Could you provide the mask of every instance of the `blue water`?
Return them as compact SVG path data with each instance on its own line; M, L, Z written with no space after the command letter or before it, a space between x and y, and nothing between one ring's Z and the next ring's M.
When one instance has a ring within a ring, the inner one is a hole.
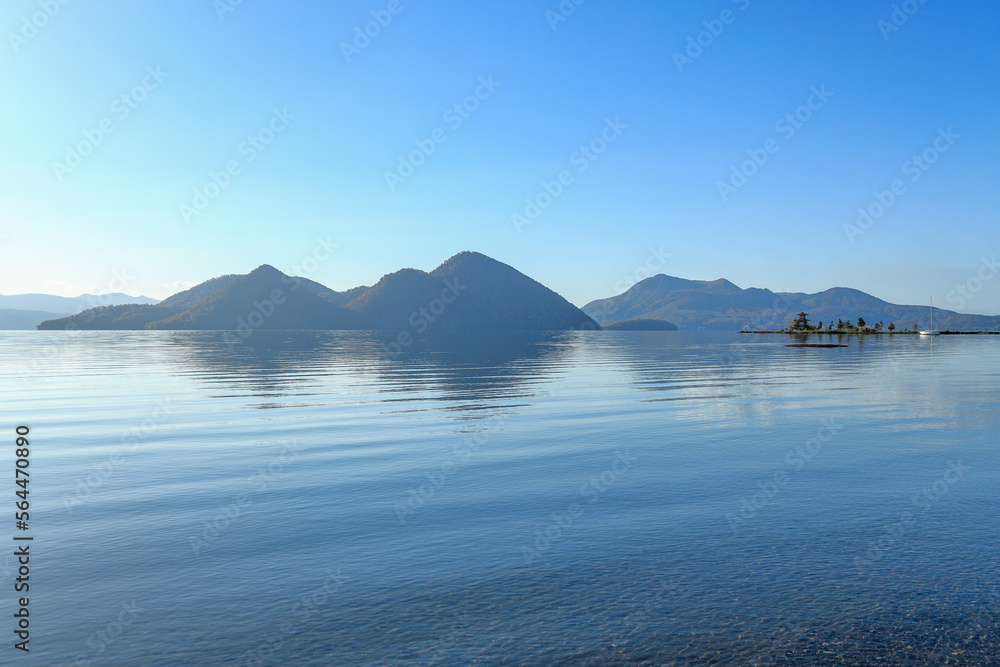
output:
M0 663L31 665L245 665L1000 664L1000 455L1000 337L976 336L844 338L846 349L787 348L785 337L701 333L583 332L420 342L392 360L380 352L388 339L372 333L256 333L244 344L225 344L222 334L197 332L3 332L0 336L0 428L7 443L2 502L13 504L14 427L31 427L31 654L13 650L13 560L1 556ZM0 538L9 545L16 532L11 508Z

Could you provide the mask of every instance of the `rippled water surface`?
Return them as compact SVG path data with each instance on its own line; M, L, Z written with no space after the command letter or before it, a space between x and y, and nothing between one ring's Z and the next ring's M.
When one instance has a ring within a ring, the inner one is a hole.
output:
M419 342L393 360L380 352L389 338L370 333L258 333L238 345L225 344L222 334L195 332L1 332L0 337L0 425L7 440L5 497L13 505L14 427L31 427L31 654L13 651L13 599L2 597L0 664L83 665L779 664L1000 664L1000 455L1000 336L845 337L846 348L788 348L786 337L695 333L590 332ZM5 547L0 562L3 589L11 591L15 566Z

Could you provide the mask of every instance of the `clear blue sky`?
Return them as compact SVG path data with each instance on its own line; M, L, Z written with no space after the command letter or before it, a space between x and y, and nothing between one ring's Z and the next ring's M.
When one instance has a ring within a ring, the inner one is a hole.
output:
M979 265L1000 250L998 163L1000 152L1000 6L989 0L955 3L909 0L913 14L892 16L894 2L865 0L803 2L748 0L587 0L562 17L558 0L274 2L246 0L220 15L232 0L106 1L6 0L0 8L0 236L0 293L119 291L161 297L218 274L246 272L263 263L307 275L337 290L371 282L404 265L429 270L454 253L471 248L502 260L580 304L620 292L648 261L661 272L693 279L728 278L740 286L812 292L839 285L859 288L891 301L956 307L947 294L977 274L988 275L961 310L1000 314L1000 275ZM565 170L572 179L536 219L518 229L511 219ZM850 242L845 229L897 179L904 188L888 209ZM239 171L196 216L182 210L231 160ZM392 190L386 177L421 141L436 148ZM724 199L719 189L749 152L768 160ZM392 19L355 52L343 53L374 13ZM69 171L66 148L89 143L86 134L101 141ZM614 139L593 161L576 152L603 134ZM276 131L260 152L243 143L273 123ZM317 238L340 244L330 258L312 265L306 258L326 255ZM445 113L478 92L467 118ZM907 161L929 149L936 162L915 170ZM796 127L775 124L796 111L807 119ZM648 248L670 254L659 266ZM831 98L809 97L824 86ZM274 119L275 109L295 118Z

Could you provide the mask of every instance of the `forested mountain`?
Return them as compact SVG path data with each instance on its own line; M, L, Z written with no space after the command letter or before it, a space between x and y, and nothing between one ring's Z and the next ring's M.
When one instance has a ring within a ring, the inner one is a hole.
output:
M434 331L495 330L551 330L600 328L591 318L557 294L509 266L478 253L465 252L452 257L430 273L407 268L383 277L376 285L337 292L309 279L289 276L266 264L246 275L229 275L217 277L174 295L156 305L114 306L90 309L74 316L50 320L38 325L38 329L149 329L230 330L244 333L256 330L311 330L366 329L408 331L411 335Z
M860 317L870 324L878 322L894 323L897 329L909 329L916 323L920 329L930 326L930 310L928 306L908 306L892 304L855 289L833 288L816 294L794 293L776 293L766 289L752 288L742 289L727 280L705 281L686 280L661 274L645 279L618 296L592 301L582 309L603 325L631 319L662 319L670 321L682 329L729 330L783 328L801 311L805 311L813 324L835 322L839 319L854 322ZM972 330L993 331L1000 330L1000 317L962 314L934 308L934 327L943 330Z
M347 304L348 308L360 312L373 329L415 329L420 333L429 330L449 331L462 330L551 330L600 328L591 318L556 293L509 266L479 253L464 252L454 256L429 273L412 269L404 269L384 277L375 285Z

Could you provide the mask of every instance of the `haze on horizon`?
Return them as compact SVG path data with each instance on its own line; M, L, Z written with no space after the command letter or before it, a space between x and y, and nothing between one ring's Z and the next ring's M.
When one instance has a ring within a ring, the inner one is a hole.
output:
M394 0L278 6L228 0L82 3L15 0L1 7L0 84L11 93L0 118L0 290L0 294L124 292L161 298L217 275L248 272L264 262L344 291L406 266L429 271L460 250L475 250L511 265L579 305L616 294L651 271L696 280L728 279L740 286L806 293L851 286L898 305L927 303L966 313L1000 314L996 174L1000 6L980 0L959 6L929 2L764 3L752 0L611 3L523 0L480 6L449 0L434 4ZM960 307L948 298L961 285L971 294Z

